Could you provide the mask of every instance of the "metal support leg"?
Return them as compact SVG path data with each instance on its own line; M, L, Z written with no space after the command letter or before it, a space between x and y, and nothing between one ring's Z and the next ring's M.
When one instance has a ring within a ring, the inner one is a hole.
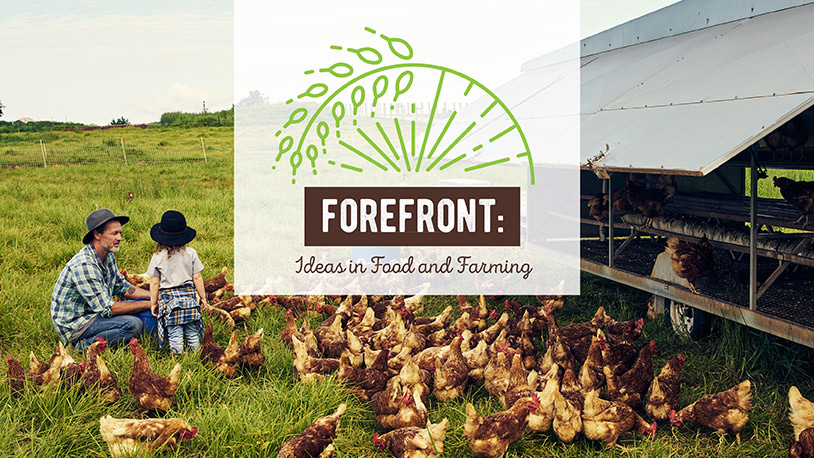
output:
M608 216L609 227L608 234L608 266L613 268L614 252L614 220L613 197L612 174L608 172L608 197L609 201Z
M755 311L757 307L758 292L757 289L757 237L758 233L757 220L758 179L755 152L751 150L750 195L750 241L749 264L749 306L750 310Z

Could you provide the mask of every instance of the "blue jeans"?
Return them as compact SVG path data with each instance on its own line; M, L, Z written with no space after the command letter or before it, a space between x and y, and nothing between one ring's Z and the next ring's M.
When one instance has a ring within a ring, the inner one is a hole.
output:
M167 326L167 333L171 352L175 354L179 354L183 352L184 340L191 351L195 351L200 345L200 341L198 333L198 322L191 322L183 325L171 325Z
M135 337L143 331L143 321L134 315L118 315L108 318L98 316L85 331L75 345L75 350L84 350L96 341L97 337L103 336L108 345L112 346L124 342L128 342L131 338Z

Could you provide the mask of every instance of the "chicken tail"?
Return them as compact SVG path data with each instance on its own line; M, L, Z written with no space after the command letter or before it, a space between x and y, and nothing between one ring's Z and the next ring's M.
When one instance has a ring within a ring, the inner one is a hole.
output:
M740 408L745 411L749 411L752 407L751 402L751 384L750 380L745 380L738 385L736 390L737 392L738 403Z
M177 387L180 381L181 365L180 363L177 363L171 371L168 376L168 380L171 386L178 388Z

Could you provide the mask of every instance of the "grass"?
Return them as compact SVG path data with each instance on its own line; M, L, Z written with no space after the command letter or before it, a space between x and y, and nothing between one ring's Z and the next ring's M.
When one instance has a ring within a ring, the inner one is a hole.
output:
M49 316L50 295L57 276L67 260L81 247L85 215L99 206L130 216L118 260L120 267L143 273L154 249L148 230L167 208L181 210L199 234L193 244L205 266L204 276L212 276L224 266L233 271L233 176L229 130L212 131L206 144L225 145L211 155L209 164L148 161L127 167L96 164L73 167L32 167L4 170L0 186L0 283L0 351L26 363L29 350L44 359L52 353L57 340ZM295 381L291 354L279 340L284 311L271 307L256 311L237 331L241 339L261 327L266 331L262 348L268 360L258 373L247 373L228 381L200 363L197 352L174 357L150 339L144 343L155 371L165 375L177 361L184 366L175 404L166 415L184 418L200 430L195 439L158 455L194 457L231 456L275 456L281 443L321 416L332 413L340 402L349 404L336 443L338 457L388 457L390 453L373 448L370 438L378 429L372 411L333 379L307 386ZM686 426L677 429L661 424L655 440L628 433L619 442L630 451L606 450L600 444L583 439L563 448L552 435L527 435L509 448L509 457L631 456L636 457L784 457L791 438L786 396L789 385L796 384L809 399L814 399L814 351L728 322L719 322L710 338L699 342L681 340L657 320L647 322L639 346L653 338L660 347L654 365L657 369L680 351L688 361L682 373L681 404L687 405L702 395L729 388L747 377L753 382L754 406L739 447L731 436L720 439L709 430ZM98 418L104 415L141 418L142 413L126 386L134 360L126 347L111 348L102 356L117 375L123 398L109 407L98 402L92 393L60 389L42 393L30 388L20 398L13 399L3 379L0 388L0 456L109 456L98 430ZM647 295L585 274L580 297L569 297L559 319L561 324L589 319L600 304L618 321L644 315ZM468 389L463 399L441 404L430 397L430 418L434 423L447 416L450 422L444 457L472 456L462 435L466 402L472 402L483 415L500 410L498 402L478 383ZM154 143L198 138L196 130L137 131ZM456 299L444 296L427 298L426 313L437 313ZM216 322L214 338L223 344L228 339L228 330ZM519 302L534 303L534 298L518 297ZM310 317L313 327L324 317Z
M155 126L145 129L133 127L89 131L28 132L4 134L0 139L0 168L9 168L47 165L48 167L91 164L124 166L126 155L127 165L142 164L146 162L155 163L231 160L233 147L232 127L205 127L185 129Z

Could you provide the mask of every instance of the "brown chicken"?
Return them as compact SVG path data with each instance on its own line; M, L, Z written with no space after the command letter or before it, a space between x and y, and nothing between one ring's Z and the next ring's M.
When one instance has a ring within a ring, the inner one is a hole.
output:
M656 431L656 423L649 424L645 421L632 409L626 405L621 403L600 399L598 391L594 390L586 394L582 418L585 437L592 440L602 441L606 447L617 447L624 450L626 449L617 443L618 438L623 434L634 429L646 435L654 435Z
M485 297L482 295L480 296L478 306L474 307L464 295L458 295L457 298L459 302L459 313L462 314L465 312L469 313L472 320L473 326L472 330L478 332L487 328L487 320L490 316L490 313L486 306Z
M807 429L814 428L814 403L803 397L799 390L796 386L792 386L789 390L788 397L790 408L789 419L793 427L795 440L800 440L800 436L803 431Z
M340 404L333 414L319 418L308 426L303 432L289 439L282 444L278 452L277 458L290 458L329 457L333 455L334 446L333 441L337 435L337 431L340 425L341 419L347 408L346 404Z
M421 397L422 402L426 403L430 392L429 384L432 383L432 375L427 371L421 370L412 357L411 356L402 368L398 375L403 386L410 388Z
M619 375L626 372L632 368L637 358L639 353L633 344L624 342L614 345L605 345L602 354L604 365L609 367L614 375Z
M617 345L623 343L633 344L637 338L641 335L644 324L644 318L639 318L626 321L618 322L611 320L613 322L606 326L607 336L607 340L613 345Z
M697 294L698 291L693 284L697 279L707 276L713 272L715 266L713 249L705 235L698 243L686 242L681 241L676 237L670 237L667 241L667 245L666 252L671 255L672 268L678 276L687 280L692 291Z
M526 371L522 363L522 355L518 350L513 356L510 364L508 386L504 394L498 396L498 399L504 409L510 407L518 399L531 396L534 390L529 381L529 375Z
M201 346L200 361L207 361L214 365L215 369L226 377L231 378L236 376L237 372L236 364L239 357L238 350L237 335L236 330L232 332L229 342L225 348L220 347L214 340L212 326L210 322L205 329Z
M590 321L582 323L577 323L562 327L557 328L556 333L569 348L575 359L581 363L585 361L592 341L599 329L604 327L612 320L605 313L604 307L600 306L594 316Z
M294 369L297 376L300 381L306 383L321 381L325 375L337 371L340 366L340 360L336 359L322 358L313 357L308 346L297 338L297 336L292 336L293 350L294 357L293 362Z
M804 228L808 226L809 219L809 215L814 212L814 181L795 181L791 179L783 177L773 177L774 186L780 188L781 194L785 200L792 204L801 215L793 224L800 223L805 217Z
M556 435L561 442L566 444L573 442L582 431L583 427L580 407L574 402L565 398L559 390L553 392L554 402L554 407L552 427Z
M466 330L471 330L472 326L471 316L469 312L464 312L459 317L450 327L435 332L427 336L427 345L436 346L448 345L458 333L462 333Z
M635 409L641 405L642 397L648 389L654 377L652 365L652 356L657 350L656 343L652 340L649 344L642 348L634 366L626 372L615 376L608 366L604 366L603 369L607 382L608 394L613 401L621 402Z
M789 451L789 458L814 458L814 428L809 428L804 430L799 434L798 439L791 444Z
M434 424L427 422L426 426L418 427L407 427L398 429L383 435L374 434L373 439L374 445L381 450L388 449L398 458L433 458L443 454L445 437L449 422L445 417L441 422Z
M508 390L511 380L510 361L505 351L499 351L491 357L484 370L484 386L491 395L502 398Z
M600 328L592 340L585 362L580 369L578 377L580 384L585 392L600 389L605 385L605 376L603 372L604 363L602 353L607 343Z
M565 297L564 295L535 295L535 297L541 304L538 316L544 318L553 311L559 311L564 307Z
M106 341L100 335L93 344L88 347L86 359L83 363L84 367L81 380L84 386L88 389L95 389L100 391L100 399L109 404L118 400L121 396L121 390L117 383L117 379L114 373L109 370L101 356L105 351L107 346Z
M10 389L13 397L18 397L24 390L26 375L20 363L10 355L9 355L7 359L8 368L6 382Z
M285 315L285 322L283 330L281 332L281 340L283 341L284 345L290 348L292 347L291 336L296 335L302 341L304 337L300 330L297 327L295 318L292 310L287 308ZM307 319L303 321L307 321Z
M461 339L460 335L453 339L448 356L442 365L440 358L436 357L435 366L435 376L434 393L436 398L442 402L458 398L462 395L468 385L470 369L463 357L461 350Z
M552 367L551 371L543 377L545 385L541 387L543 391L532 393L531 396L532 400L538 405L533 411L529 413L528 422L528 428L536 432L545 433L551 429L554 418L554 401L555 393L559 393L561 384L559 374L559 369L556 367Z
M384 390L390 377L387 362L389 351L381 351L372 365L366 369L359 369L352 367L347 352L342 354L339 367L337 373L337 377L345 382L356 396L363 401L369 401L375 393Z
M609 197L607 193L598 193L588 201L587 205L589 209L589 214L595 219L600 222L607 222L609 213L608 202Z
M51 386L57 386L60 379L60 369L62 361L62 357L58 352L51 355L49 362L46 364L39 361L31 351L29 357L30 363L28 373L28 381L32 383L39 388L44 390Z
M518 399L509 410L498 412L485 417L480 416L471 403L467 403L466 410L466 420L464 426L464 436L468 441L470 449L477 457L500 458L505 454L509 445L519 440L523 435L528 423L529 412L533 411L539 407L539 403L534 401L531 397Z
M114 458L134 456L141 456L147 452L162 449L176 445L178 442L192 439L197 433L197 427L192 427L185 421L179 418L159 419L116 419L108 415L100 418L100 432L103 439L108 445L111 454Z
M642 187L638 180L626 180L626 187L625 196L631 207L641 212L647 219L646 227L650 226L654 217L662 216L665 212L667 204L671 201L674 196L676 191L676 187L672 176L666 175L660 175L654 188L646 188Z
M584 402L585 394L582 390L572 366L570 365L564 369L561 380L560 391L563 396L574 404L578 409L581 412L584 406Z
M421 389L403 385L399 376L395 376L389 381L386 389L373 395L371 405L373 412L376 416L378 425L385 430L392 430L407 427L423 427L427 421L427 409L421 398Z
M657 421L666 421L669 417L669 412L677 410L679 405L678 398L680 391L679 375L684 363L684 357L680 354L675 358L669 360L663 368L658 376L654 378L647 392L647 402L645 406L645 410L651 419Z
M125 269L121 269L120 272L125 278L125 280L133 286L140 288L149 289L150 277L146 275L128 274Z
M627 196L629 191L628 186L630 185L626 184L626 188L620 191L614 189L613 196L613 207L614 211L624 212L628 212L634 209L628 200Z
M204 282L204 288L207 293L213 293L217 290L226 286L227 282L226 277L227 272L227 268L223 267L221 271L213 277L209 279Z
M254 333L248 336L238 347L239 363L244 367L254 369L259 368L265 362L265 357L261 350L261 344L263 336L263 328L261 328Z
M424 317L419 317L416 319L414 331L426 337L434 333L443 329L449 322L453 308L449 305L438 315L434 317L427 317L433 320L425 322L419 319Z
M322 309L325 302L325 297L321 295L300 295L296 296L274 296L271 303L275 303L284 309L291 309L297 315L310 311L316 311L318 305L320 305L320 309Z
M151 367L145 351L136 338L132 338L129 343L130 350L135 356L134 367L129 382L130 391L139 402L142 408L148 411L159 410L168 411L174 401L174 396L180 381L181 363L176 364L167 377L161 377L154 373Z
M685 421L696 425L709 427L721 435L729 433L736 436L738 444L740 444L740 432L748 421L748 413L751 408L751 383L748 379L738 385L726 391L704 396L691 405L684 408L678 412L671 411L668 415L673 426L681 426Z
M60 378L65 387L68 388L79 382L82 375L83 368L73 358L61 342L60 341L57 351L62 358L60 365Z

